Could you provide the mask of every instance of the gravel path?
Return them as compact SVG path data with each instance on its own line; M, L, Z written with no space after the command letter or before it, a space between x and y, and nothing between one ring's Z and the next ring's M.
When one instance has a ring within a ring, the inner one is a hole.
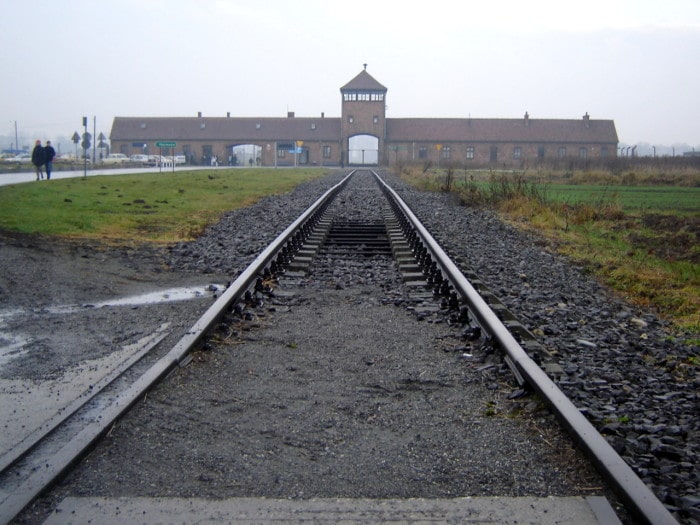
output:
M599 480L582 466L580 458L534 400L508 401L512 388L498 366L483 370L485 356L465 348L452 327L435 315L418 324L391 263L349 261L333 268L322 280L282 282L274 305L267 304L246 322L230 320L219 341L220 351L198 353L196 360L150 394L50 497L38 503L24 518L29 523L44 515L62 494L265 495L308 497L317 495L378 496L496 494L567 494L599 491ZM458 207L446 196L415 192L390 176L386 177L451 255L471 267L560 360L566 374L556 379L669 506L675 506L683 523L698 523L698 368L680 366L698 350L670 337L662 323L650 313L640 312L611 295L579 269L549 252L545 243L504 224L489 212ZM342 176L338 173L304 185L288 195L268 198L247 209L232 212L195 242L175 245L166 253L120 253L119 261L132 261L132 266L120 269L111 252L106 270L123 277L108 293L143 282L153 285L235 277L292 219ZM140 309L141 321L156 323L202 307L181 307L176 311ZM72 272L53 270L55 289L76 289ZM20 358L7 375L24 376L41 361ZM5 278L0 289L10 307L21 287ZM77 286L87 297L99 290L105 280L86 278ZM20 257L33 249L14 239L5 242ZM352 335L341 336L336 327L340 316L354 327ZM59 250L67 269L81 257ZM395 346L393 334L401 334L412 344ZM86 275L100 276L96 267L87 265Z

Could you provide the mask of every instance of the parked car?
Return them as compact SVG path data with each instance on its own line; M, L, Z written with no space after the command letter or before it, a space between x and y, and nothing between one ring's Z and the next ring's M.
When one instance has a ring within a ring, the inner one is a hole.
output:
M27 153L23 153L15 156L4 159L4 162L9 163L30 163L31 161L31 154Z
M113 153L115 154L110 154L106 157L102 159L102 163L107 164L126 164L131 160L125 154L117 153Z
M172 163L169 161L164 156L156 155L149 155L147 164L151 166L164 166Z
M73 154L67 153L69 154L63 154L55 158L53 162L64 163L84 163L85 161L84 157L76 156ZM91 163L91 159L89 156L87 159L87 163Z
M162 157L163 166L164 165L172 166L174 161L175 165L185 164L186 163L186 159L184 155L177 155L173 156L166 156Z
M136 163L147 164L149 161L149 156L144 154L133 154L135 155L131 155L130 160L131 162Z

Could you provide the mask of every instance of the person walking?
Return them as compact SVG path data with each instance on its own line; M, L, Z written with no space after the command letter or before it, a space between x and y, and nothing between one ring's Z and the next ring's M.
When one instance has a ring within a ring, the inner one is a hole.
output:
M44 178L43 177L44 153L44 149L41 144L41 140L37 140L34 148L32 152L31 160L36 169L36 179L37 181Z
M44 157L46 176L47 180L50 180L53 159L55 158L56 153L54 149L51 144L51 141L47 141L44 150Z

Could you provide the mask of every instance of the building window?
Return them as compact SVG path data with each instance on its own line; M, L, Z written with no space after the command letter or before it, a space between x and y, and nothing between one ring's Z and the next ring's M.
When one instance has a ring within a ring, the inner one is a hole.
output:
M357 94L353 93L345 93L344 96L344 101L356 101L357 99Z
M277 144L277 157L280 158L285 158L288 151L293 151L295 147L295 144L290 142L291 143L285 143L281 142Z
M543 159L545 156L545 148L543 145L539 145L541 146L538 146L538 158Z
M384 94L382 93L372 93L371 96L371 100L374 101L383 101L384 99Z
M473 146L468 146L466 149L466 159L468 159L473 160L475 151Z
M518 159L518 160L522 158L522 148L520 147L515 147L514 150L514 159Z
M427 149L428 148L424 146L420 146L419 149L418 155L420 159L426 159L428 155Z
M609 155L609 151L607 146L603 146L601 147L601 151L600 153L601 157L608 157Z
M256 129L260 129L261 128L261 124L260 123L256 123Z
M311 124L311 129L314 130L316 129L316 124L314 123Z
M566 147L559 147L558 152L558 157L561 158L565 158L566 156Z
M357 100L362 101L369 101L370 99L370 94L368 93L359 93L358 96Z
M374 124L378 124L379 119L378 116L373 116L373 122Z
M584 159L588 158L587 157L587 148L583 147L579 148L579 158Z
M323 148L323 158L330 158L331 156L331 146L327 145L324 145Z
M354 118L351 114L349 117L348 115L348 121L349 123L353 123L354 122Z
M450 159L451 157L451 150L450 146L443 146L441 150L440 149L441 154L442 159Z

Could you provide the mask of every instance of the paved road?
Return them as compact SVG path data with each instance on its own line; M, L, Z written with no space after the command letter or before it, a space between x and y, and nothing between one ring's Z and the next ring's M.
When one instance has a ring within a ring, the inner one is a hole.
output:
M160 173L162 168L154 167L140 167L138 168L124 168L88 169L87 174L88 177L98 175L117 175L135 173ZM0 173L0 186L28 182L36 182L36 175L33 169L25 172L9 173ZM75 170L73 171L56 171L52 172L52 179L60 179L74 177L81 177L85 176L84 170ZM178 167L174 171L205 169L217 169L216 167L204 166L206 167L192 166ZM173 167L163 167L161 172L166 173L173 171ZM46 182L46 180L37 182Z

